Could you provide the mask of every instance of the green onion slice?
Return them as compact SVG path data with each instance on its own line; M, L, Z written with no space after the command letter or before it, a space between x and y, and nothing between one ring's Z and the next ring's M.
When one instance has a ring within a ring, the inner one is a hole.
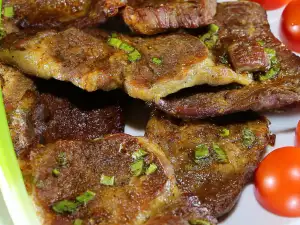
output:
M52 174L57 177L61 174L60 173L59 169L56 168L52 170Z
M256 137L254 133L248 128L244 128L246 129L243 129L242 133L243 137L241 138L243 138L243 142L244 146L248 147L248 148L252 147L256 139Z
M76 219L73 224L74 225L82 225L83 221L80 219Z
M195 159L198 160L203 159L209 157L209 151L208 147L204 144L199 144L201 145L196 146L195 153Z
M130 62L134 62L140 60L141 59L141 55L138 50L135 49L134 51L128 54L128 59Z
M147 152L142 149L138 149L140 150L136 151L132 154L132 158L135 160L139 160L138 159L142 158L148 154Z
M9 17L10 18L14 16L14 10L12 6L8 6L4 8L4 15L5 17Z
M142 160L138 160L131 164L131 171L133 175L137 177L138 176L142 175L144 171L144 161Z
M146 171L146 175L149 175L155 172L158 168L156 164L155 163L151 163L149 167L148 167Z
M160 58L154 57L153 59L152 57L152 62L157 65L161 65L162 64L162 60Z
M224 128L222 130L221 128L220 136L224 137L228 137L230 135L230 131L228 129Z
M77 197L76 198L77 201L83 204L87 204L89 201L93 200L96 194L97 193L95 193L91 191L87 191L81 195Z
M214 142L213 145L213 150L214 150L216 154L217 160L220 163L225 163L223 164L229 163L229 162L226 152L216 144Z
M112 37L108 39L108 45L109 45L116 48L120 48L120 47L122 43L123 42L119 39L114 37Z
M63 200L61 201L60 201L56 203L52 206L52 209L56 212L61 214L66 213L75 213L73 212L77 211L79 205L80 205L79 203L67 200Z
M101 176L100 183L104 185L111 186L113 186L115 182L115 177L113 176L107 176L103 174Z
M200 219L194 219L192 220L191 220L188 222L192 225L211 225L211 223L206 220Z

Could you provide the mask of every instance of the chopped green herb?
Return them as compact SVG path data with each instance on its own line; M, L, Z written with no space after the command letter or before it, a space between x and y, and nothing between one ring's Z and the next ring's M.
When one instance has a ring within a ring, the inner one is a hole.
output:
M76 219L73 224L76 225L82 225L83 221L80 219Z
M57 177L60 175L60 171L56 168L52 170L52 174Z
M218 34L219 28L218 26L214 24L210 24L209 27L209 31L205 34L200 37L200 40L210 49L214 47L217 42L218 38Z
M132 158L135 160L139 160L138 159L142 158L148 154L147 152L142 149L138 149L140 150L136 151L132 154Z
M138 176L142 175L142 174L144 170L144 162L143 160L139 160L137 161L132 164L131 165L131 171L134 176Z
M122 43L123 42L119 39L114 37L112 37L108 39L108 45L109 45L116 48L120 48L120 46Z
M60 201L56 203L52 206L52 209L56 212L61 214L64 213L75 213L73 212L77 211L79 205L80 205L79 203L67 200L63 200L61 201Z
M211 225L211 223L205 220L201 219L192 219L194 220L190 220L189 223L192 225Z
M219 56L219 61L223 64L229 64L228 55L226 54Z
M207 146L203 144L199 144L201 145L196 146L195 153L195 159L198 160L203 159L209 157L209 150Z
M133 62L137 61L141 59L141 55L138 50L135 49L134 51L128 54L128 60L132 62Z
M148 167L146 171L146 175L149 175L155 172L158 168L156 164L152 163L151 163L149 167Z
M81 195L77 197L76 198L77 201L83 204L87 204L89 201L93 200L96 194L96 193L89 191L87 191Z
M260 40L256 42L258 43L258 44L263 47L265 44L265 42L261 40Z
M115 177L113 175L112 177L104 175L103 173L101 176L100 182L101 184L109 186L113 186L115 181Z
M14 10L12 6L8 6L4 8L4 15L5 17L9 17L10 18L14 16Z
M254 133L248 128L244 128L246 129L243 129L243 142L244 146L248 147L248 148L252 147L252 146L254 143L256 139L256 137Z
M123 50L127 53L130 53L134 51L135 49L135 48L128 44L123 42L120 46L119 48L122 50Z
M162 64L162 60L160 58L154 57L153 59L152 57L152 62L157 65L161 65Z
M118 34L117 36L117 33L112 33L111 36L113 38L117 38Z
M214 150L216 154L217 160L220 163L227 163L229 162L226 152L216 144L214 142L213 145L213 150Z
M230 131L228 129L224 128L222 130L221 128L220 136L224 137L228 137L230 135Z
M270 69L264 74L263 74L259 77L260 81L263 81L271 79L275 77L280 71L280 65L276 55L276 51L274 49L266 48L265 47L265 52L270 60Z

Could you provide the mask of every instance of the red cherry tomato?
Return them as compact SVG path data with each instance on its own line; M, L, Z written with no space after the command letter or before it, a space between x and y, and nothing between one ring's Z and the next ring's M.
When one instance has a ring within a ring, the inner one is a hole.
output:
M287 6L284 10L281 19L281 23L280 36L283 43L290 49L297 52L300 52L300 0L292 0Z
M300 121L299 121L296 129L295 144L297 147L300 147Z
M272 10L277 9L289 3L292 0L251 0L258 3L266 10Z
M260 164L255 174L255 195L258 201L264 208L273 213L281 216L292 217L300 217L300 148L292 147L283 147L285 148L280 148L270 153Z

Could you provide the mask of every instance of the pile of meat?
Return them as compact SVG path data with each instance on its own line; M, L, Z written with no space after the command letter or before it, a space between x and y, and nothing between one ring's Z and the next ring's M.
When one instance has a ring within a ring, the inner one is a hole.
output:
M300 59L290 51L271 33L265 12L258 4L251 2L234 2L218 3L214 0L53 0L5 0L2 7L12 7L14 14L3 18L2 32L4 36L0 42L0 82L11 135L28 191L38 209L41 223L47 225L116 225L120 224L131 225L214 225L234 207L245 185L252 181L253 172L264 155L267 146L275 141L270 133L268 120L256 113L280 109L300 102ZM152 111L144 137L135 137L124 133L126 108L135 99L143 100Z

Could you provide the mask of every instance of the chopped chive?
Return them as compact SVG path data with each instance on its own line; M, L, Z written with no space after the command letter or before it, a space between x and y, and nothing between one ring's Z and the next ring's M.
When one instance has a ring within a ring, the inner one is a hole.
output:
M216 144L214 142L213 144L213 150L214 150L216 154L217 160L219 163L223 163L225 164L229 162L226 152Z
M265 81L274 78L280 71L280 65L278 60L276 56L276 51L274 49L266 48L264 50L266 54L267 54L271 64L270 69L264 74L259 77L260 81Z
M270 59L273 59L271 58L276 57L276 51L273 49L269 48L265 48L264 50L267 54Z
M218 26L215 24L210 24L209 27L209 32L214 34L218 32L219 30L219 26Z
M81 195L77 197L76 198L77 201L81 203L86 204L90 201L93 200L96 194L97 193L95 193L91 191L87 191Z
M154 57L153 59L152 57L152 62L157 65L161 65L162 64L162 60L160 58Z
M254 143L256 139L256 137L254 133L249 128L245 128L244 130L243 128L243 134L242 132L243 138L243 142L244 146L248 147L248 148L252 147L252 146Z
M230 135L230 131L228 129L224 128L222 130L221 128L220 136L224 137L228 137Z
M192 225L211 225L211 223L206 220L200 219L194 219L192 220L191 220L188 222Z
M135 48L128 44L123 42L120 46L119 49L123 50L127 53L130 53L134 51L135 49Z
M76 219L73 224L74 225L82 225L83 221L84 220L78 219Z
M66 166L67 164L67 160L66 153L64 152L60 152L57 159L59 165L62 166Z
M201 145L196 146L195 153L195 159L198 160L203 159L209 157L209 151L208 147L204 144L199 144Z
M64 200L60 201L56 203L52 206L52 209L56 212L61 214L64 213L73 213L78 210L79 203L78 203L71 201L67 200Z
M258 43L258 44L263 47L265 44L265 42L261 40L260 40L256 42Z
M112 176L107 176L103 174L101 176L100 183L104 185L111 186L113 186L115 182L115 178L114 176L110 177Z
M52 174L56 177L58 177L60 175L60 171L56 168L52 170Z
M141 59L141 55L138 50L135 49L134 51L128 54L128 60L132 62L133 62L137 61Z
M132 158L135 160L139 160L138 159L142 158L148 154L147 152L142 149L138 149L140 150L136 151L132 154Z
M144 168L144 162L143 160L139 160L131 164L131 171L134 176L138 176L142 175Z
M119 39L114 37L112 37L108 39L108 45L109 45L116 48L120 48L120 46L122 43L123 42Z
M14 16L14 10L12 6L8 6L4 8L4 15L5 17L9 17L10 18Z
M147 169L145 173L147 174L145 175L149 175L155 172L158 168L156 164L152 163L151 163L149 167Z

